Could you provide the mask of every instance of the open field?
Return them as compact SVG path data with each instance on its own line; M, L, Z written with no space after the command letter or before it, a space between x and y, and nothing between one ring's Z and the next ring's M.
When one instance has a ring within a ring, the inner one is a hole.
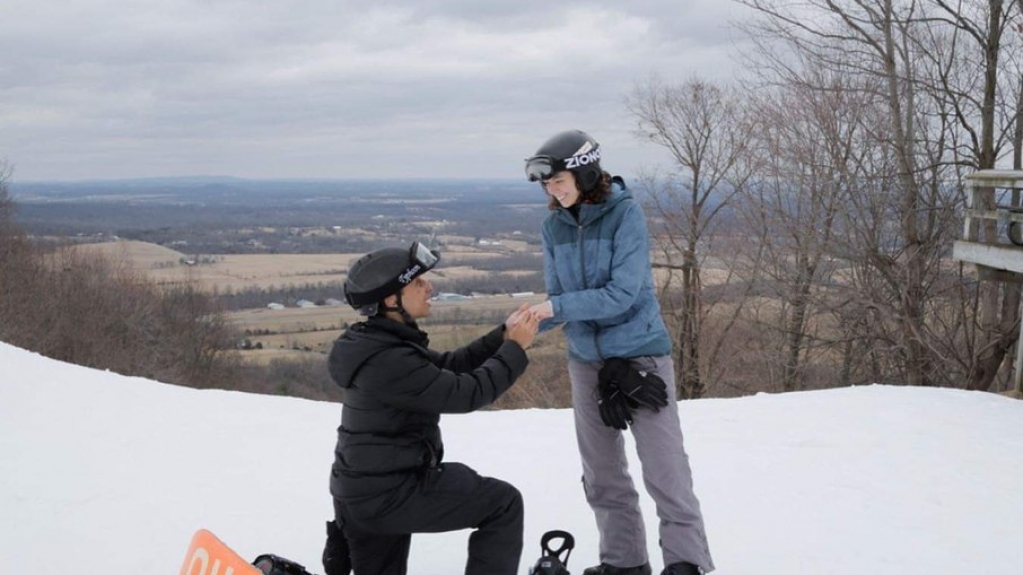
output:
M237 254L202 256L192 265L182 263L195 257L166 247L139 241L118 241L82 245L75 248L85 253L99 253L116 262L126 262L161 285L172 285L187 282L196 282L205 289L228 293L255 288L269 289L320 283L342 283L346 278L348 267L363 254ZM442 254L442 264L434 273L439 277L450 279L465 279L484 276L487 272L456 264L469 260L502 258L509 253L524 253L530 246L524 242L502 243L500 247L472 245L472 238L449 237ZM520 270L523 275L537 270Z
M79 251L100 253L115 261L129 263L159 284L171 285L183 282L194 281L206 289L227 293L254 288L268 289L307 284L328 283L341 283L345 280L348 268L361 254L234 254L210 256L203 258L207 262L188 265L181 263L193 256L159 245L137 241L121 241L78 245ZM489 272L458 263L471 260L498 259L513 254L538 252L538 248L523 241L502 241L500 246L475 246L472 239L460 236L444 236L441 265L433 273L437 278L466 279L485 276ZM703 267L703 285L712 285L727 281L726 270ZM654 272L657 283L663 285L670 273L665 268L656 268ZM503 272L512 275L533 273L539 270L523 269Z
M169 248L139 241L118 241L78 246L81 251L101 253L113 261L127 264L162 285L193 281L204 288L224 293L254 288L266 288L313 283L344 282L349 267L361 254L293 254L223 255L213 256L214 262L189 266L179 263L190 256ZM360 320L360 316L347 305L280 309L258 308L226 313L227 321L239 330L242 337L263 348L242 350L243 358L258 362L325 354L346 325ZM523 297L483 296L453 301L437 301L432 304L433 315L422 323L430 330L432 344L439 349L448 349L469 342L522 304L543 302L544 294ZM472 239L447 237L441 265L432 275L450 279L462 279L485 276L488 272L456 264L469 259L498 258L506 255L492 246L480 247L453 243ZM522 242L499 246L503 250L517 252L529 246ZM474 325L470 318L494 319L484 326ZM510 271L505 273L531 273L536 270ZM344 299L339 292L335 298Z
M208 256L210 262L191 265L180 263L193 256L151 243L124 240L78 246L82 251L102 253L113 261L129 264L162 286L194 281L203 288L223 294L255 288L283 288L291 285L343 283L349 266L362 254L235 254ZM329 306L244 309L227 313L227 321L239 330L240 341L262 348L239 350L245 361L267 363L275 359L322 358L346 326L361 319L348 305ZM437 349L451 349L469 342L494 325L523 303L538 303L546 297L543 293L518 297L500 295L475 297L452 301L434 301L432 317L423 320L422 325L431 334L431 345ZM476 245L471 238L445 235L441 266L431 274L436 279L461 279L482 278L491 272L457 264L471 260L496 259L537 249L526 242L502 241L500 245ZM727 280L725 271L704 269L704 277L709 285ZM656 281L663 284L668 276L668 269L654 269ZM541 337L557 345L561 337L559 333ZM537 270L503 270L507 274L530 274ZM332 296L343 300L342 293Z
M287 308L279 310L263 309L246 310L227 314L228 321L244 332L253 345L259 342L263 349L244 350L243 355L246 359L263 362L275 359L298 358L314 354L328 354L333 342L347 325L363 319L349 306L320 306L310 308ZM422 321L422 327L430 333L431 343L436 349L451 349L469 342L497 324L500 318L505 317L523 303L538 303L544 300L543 294L521 297L499 296L485 296L456 301L435 301L432 305L432 316ZM479 317L492 320L479 323L451 322L458 315L467 318Z
M206 256L199 258L165 247L140 241L118 241L82 245L76 248L86 253L100 253L113 261L128 262L159 284L168 285L194 281L206 289L216 289L222 293L254 288L264 288L322 282L343 281L349 265L362 254L247 254ZM195 261L191 266L185 261Z

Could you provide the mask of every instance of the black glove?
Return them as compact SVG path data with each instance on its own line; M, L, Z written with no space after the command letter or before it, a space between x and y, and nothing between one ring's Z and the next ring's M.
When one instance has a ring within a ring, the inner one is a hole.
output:
M600 416L605 425L620 430L625 430L633 422L627 398L617 386L602 377L598 377L598 396L597 400Z
M599 380L606 380L624 393L633 407L646 407L656 411L668 405L667 389L664 380L654 373L642 374L636 370L627 358L608 358L605 362L598 375Z
M348 575L352 570L348 544L343 532L339 527L336 522L332 520L326 521L327 535L327 539L322 557L322 561L326 575Z

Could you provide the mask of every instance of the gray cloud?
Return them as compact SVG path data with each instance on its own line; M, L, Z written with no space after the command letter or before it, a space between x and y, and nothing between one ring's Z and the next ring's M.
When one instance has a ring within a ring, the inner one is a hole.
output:
M0 157L15 166L15 180L65 179L185 175L261 177L518 177L522 160L553 132L570 127L586 129L603 143L610 168L628 173L659 154L635 139L623 100L636 82L653 73L669 78L719 77L731 69L733 3L718 0L557 3L531 1L422 0L417 2L178 0L154 3L90 0L62 3L10 0L5 3L5 32L0 39L0 123Z

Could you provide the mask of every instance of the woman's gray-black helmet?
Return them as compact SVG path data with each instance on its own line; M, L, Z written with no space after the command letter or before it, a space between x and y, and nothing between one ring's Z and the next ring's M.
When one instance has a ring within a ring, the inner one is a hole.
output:
M601 152L599 145L591 136L579 130L568 130L554 135L539 148L534 155L526 160L525 172L529 181L546 181L559 172L567 170L572 172L583 191L591 191L601 179L603 172L600 163Z
M401 289L418 277L436 266L440 258L439 252L430 249L418 242L414 242L409 249L387 248L370 253L360 258L350 269L344 285L344 295L347 302L362 315L371 316L381 311L380 302L389 295L400 294ZM393 310L403 312L399 298L399 306Z

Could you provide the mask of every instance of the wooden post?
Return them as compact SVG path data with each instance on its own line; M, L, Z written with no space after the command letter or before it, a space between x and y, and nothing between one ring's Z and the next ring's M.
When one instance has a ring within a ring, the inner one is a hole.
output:
M1020 368L1023 366L1023 322L1021 322L1020 331L1017 341L1014 368L1014 391L1018 394L1023 394L1023 369ZM1021 301L1021 317L1023 317L1023 301Z
M953 258L977 265L978 281L1023 282L1023 246L1014 245L1005 237L999 237L997 222L1007 224L1012 221L1023 227L1023 209L1020 192L1023 188L1023 171L1009 170L980 170L966 177L966 205L963 224L963 237L953 245ZM1023 394L1023 321L1019 330L1013 368L1013 387L1016 394ZM1010 205L997 205L994 189L1011 190ZM1023 302L1021 302L1021 316L1023 316Z

